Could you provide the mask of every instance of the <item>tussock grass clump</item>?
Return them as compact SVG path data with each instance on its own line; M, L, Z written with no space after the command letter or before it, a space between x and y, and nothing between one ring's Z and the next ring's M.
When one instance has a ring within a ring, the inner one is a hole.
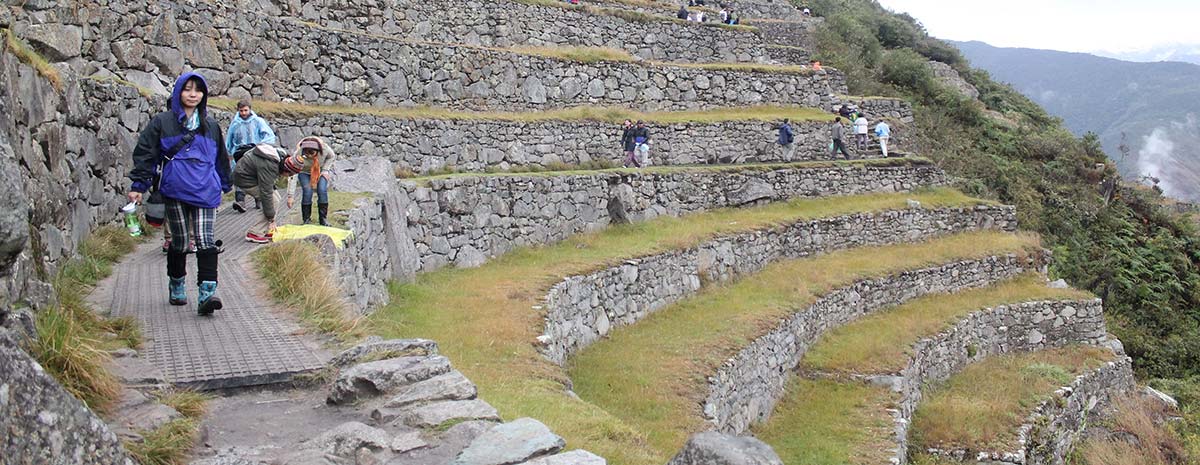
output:
M204 415L207 411L207 402L214 398L213 395L190 390L182 389L177 389L170 391L161 393L158 397L159 402L174 409L187 418L198 419Z
M320 253L314 245L301 241L286 241L270 245L254 252L253 257L260 273L275 299L299 311L299 317L306 325L341 341L355 340L362 336L358 318L353 318L341 296L341 290L328 269L321 260Z
M831 122L836 115L818 108L773 106L725 107L716 109L661 112L640 112L618 107L594 106L580 106L563 109L523 112L487 112L456 110L425 106L383 108L379 107L320 105L263 101L254 101L255 113L273 117L296 118L335 114L348 115L368 115L387 118L462 121L542 122L547 121L594 121L618 124L626 120L644 120L651 124L712 123L735 121L778 121L787 118L797 121ZM235 100L221 97L209 98L209 103L212 107L234 112Z
M132 318L107 319L93 312L84 299L91 286L111 273L111 265L135 248L138 239L130 237L124 229L116 226L105 226L94 231L79 247L80 256L67 262L59 271L53 283L58 305L37 312L35 325L39 338L29 341L29 350L42 366L70 392L94 410L103 413L108 411L119 396L120 384L114 376L107 371L106 365L110 358L106 350L122 346L137 348L142 342L140 328Z
M922 338L931 336L951 326L961 318L988 307L1042 300L1079 300L1095 298L1089 293L1072 289L1054 289L1047 286L1043 276L1033 272L986 287L949 294L938 294L921 297L885 312L867 316L855 322L832 330L822 337L804 357L803 366L807 369L823 372L854 373L893 373L903 369L912 345Z
M1120 399L1115 404L1118 413L1104 427L1114 433L1136 439L1132 441L1127 439L1111 437L1090 437L1076 449L1072 465L1178 465L1193 463L1180 435L1166 424L1170 418L1180 413L1170 410L1159 402L1140 396Z
M715 373L722 363L748 343L777 326L782 319L809 306L821 296L856 281L966 259L1037 250L1040 240L1033 236L989 231L960 234L913 244L855 248L811 258L786 260L770 264L761 271L729 284L710 287L693 297L659 310L635 325L619 328L569 361L569 373L577 394L645 432L650 443L664 462L685 443L687 435L705 429L706 423L697 408L707 394L707 375Z
M126 448L136 461L143 465L182 465L187 463L187 455L195 443L199 428L199 420L185 417L173 420L154 430L142 432L142 441L138 442L128 441L124 444Z
M23 62L34 68L39 74L50 82L55 89L62 92L64 84L62 77L56 68L20 38L9 28L4 28L5 40L6 48Z
M914 451L931 447L952 449L965 448L972 450L999 450L1015 447L1017 429L1038 403L1050 398L1057 389L1071 382L1073 378L1112 359L1114 355L1107 349L1091 346L1074 346L1063 348L1027 353L996 356L972 365L952 377L927 397L914 414L910 438Z
M479 386L480 393L508 419L526 416L538 418L567 440L570 448L586 448L618 464L663 463L661 453L649 447L645 434L595 404L572 397L566 392L567 372L543 358L531 344L542 331L542 316L537 307L548 289L563 278L617 264L627 259L692 246L717 236L760 229L779 224L851 213L905 208L909 197L928 207L976 205L980 202L948 189L935 189L915 193L883 194L797 200L753 208L716 210L680 218L664 217L641 223L613 227L597 232L578 235L555 245L518 249L474 269L445 269L419 275L414 283L392 285L392 303L369 316L367 325L383 337L423 337L439 340L440 352L453 360L455 366Z

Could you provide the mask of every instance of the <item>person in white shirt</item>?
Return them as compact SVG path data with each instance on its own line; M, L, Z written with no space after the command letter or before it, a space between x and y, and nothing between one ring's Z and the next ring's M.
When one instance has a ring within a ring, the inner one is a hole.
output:
M853 124L856 137L856 145L858 150L866 150L868 141L867 136L869 123L864 114L860 112L856 119L854 120Z
M888 158L888 144L891 132L890 127L885 121L881 121L875 128L875 134L879 140L883 158Z

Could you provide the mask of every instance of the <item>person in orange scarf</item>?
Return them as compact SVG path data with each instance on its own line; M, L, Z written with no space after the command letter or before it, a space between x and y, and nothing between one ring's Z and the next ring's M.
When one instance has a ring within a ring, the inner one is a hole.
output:
M328 189L332 181L333 172L332 168L336 155L330 146L317 136L309 136L302 139L297 145L295 154L304 160L304 167L295 179L301 186L301 210L303 223L307 224L311 222L312 198L314 190L317 195L318 219L319 225L328 226L327 218L328 214ZM292 204L293 189L288 188L288 205Z

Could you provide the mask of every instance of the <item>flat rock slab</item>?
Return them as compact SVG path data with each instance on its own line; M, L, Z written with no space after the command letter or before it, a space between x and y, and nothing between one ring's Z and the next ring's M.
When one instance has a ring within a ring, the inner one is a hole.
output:
M313 448L328 453L340 456L352 456L360 447L366 447L376 451L391 448L392 438L386 431L356 422L347 422L313 439L309 445Z
M396 356L407 355L437 355L438 349L436 342L426 339L400 339L384 340L377 338L372 338L338 354L330 360L329 364L336 367L341 368L357 363L362 358L372 354L388 352L395 352Z
M522 463L531 458L554 453L565 447L565 441L540 422L529 418L521 418L511 422L497 425L473 440L456 458L452 465L509 465Z
M534 459L523 463L522 465L606 465L606 460L601 457L584 450L576 450Z
M475 398L477 394L477 387L459 371L455 370L402 388L382 406L389 408L397 408L414 404L446 400L467 400Z
M423 357L401 357L359 364L343 371L338 375L327 401L332 404L344 404L365 397L372 397L396 392L399 388L450 372L450 361L442 356L425 356Z
M401 422L409 426L421 428L431 428L445 423L452 420L476 420L501 421L498 413L490 404L478 399L463 401L445 401L435 402L415 407L400 417Z
M681 451L670 461L667 465L783 465L782 461L770 446L753 437L740 437L711 431L694 434Z

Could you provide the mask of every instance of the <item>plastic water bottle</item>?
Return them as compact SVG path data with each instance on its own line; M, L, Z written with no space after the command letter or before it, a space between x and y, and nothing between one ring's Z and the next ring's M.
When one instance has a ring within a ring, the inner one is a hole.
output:
M129 231L130 235L134 237L138 237L142 234L140 226L140 222L136 214L136 205L133 201L121 208L121 210L124 214L124 219L125 225Z

